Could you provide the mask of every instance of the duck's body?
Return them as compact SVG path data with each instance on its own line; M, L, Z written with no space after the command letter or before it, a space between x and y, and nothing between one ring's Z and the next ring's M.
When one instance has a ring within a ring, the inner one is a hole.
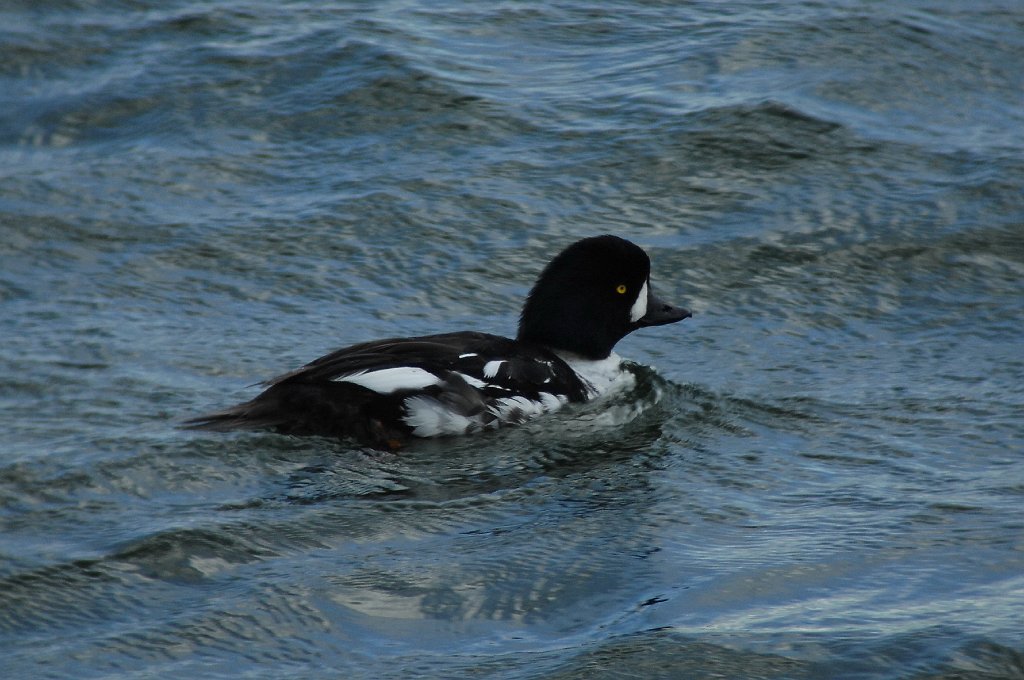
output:
M570 403L587 401L613 389L623 378L618 356L611 350L620 338L639 327L671 323L690 316L690 312L661 302L649 290L649 259L637 245L610 235L581 240L565 250L548 265L532 290L523 311L516 340L470 331L374 341L337 350L295 371L266 382L267 389L250 402L189 421L191 427L214 430L269 429L286 434L335 436L395 449L409 438L464 434L508 424L517 424Z

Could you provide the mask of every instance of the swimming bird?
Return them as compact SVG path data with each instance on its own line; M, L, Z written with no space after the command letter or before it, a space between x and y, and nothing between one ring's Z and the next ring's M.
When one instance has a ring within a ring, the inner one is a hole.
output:
M690 311L661 301L651 288L649 256L636 244L611 234L582 239L568 246L544 268L524 302L516 339L469 331L370 341L339 349L300 368L262 383L267 389L249 402L187 421L184 426L204 430L265 429L285 434L339 437L382 449L398 449L413 438L465 434L522 422L572 403L590 401L619 387L628 376L613 348L619 340L639 328L675 323L691 316Z

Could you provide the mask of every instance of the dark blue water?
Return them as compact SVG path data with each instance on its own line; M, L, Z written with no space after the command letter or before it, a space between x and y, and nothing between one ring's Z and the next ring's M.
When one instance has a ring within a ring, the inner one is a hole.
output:
M1024 678L1024 14L1019 2L542 3L43 0L5 3L0 13L0 658L5 677ZM696 311L693 320L637 333L618 346L640 375L633 392L508 431L433 442L390 456L329 440L179 431L181 419L254 396L252 384L358 340L463 329L513 334L520 302L545 260L573 239L611 231L647 248L661 294Z

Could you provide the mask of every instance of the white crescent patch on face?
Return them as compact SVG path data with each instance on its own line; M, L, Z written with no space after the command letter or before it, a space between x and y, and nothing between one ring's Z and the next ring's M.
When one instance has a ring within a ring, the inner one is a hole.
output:
M630 312L630 321L634 323L636 322L645 315L647 311L648 291L648 283L645 281L637 296L636 300L632 306Z

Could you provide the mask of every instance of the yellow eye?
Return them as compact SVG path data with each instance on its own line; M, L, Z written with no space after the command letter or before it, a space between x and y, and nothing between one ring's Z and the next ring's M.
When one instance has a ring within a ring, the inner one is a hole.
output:
M627 290L627 286L624 284L619 284L616 288L616 292L620 294L625 294Z

